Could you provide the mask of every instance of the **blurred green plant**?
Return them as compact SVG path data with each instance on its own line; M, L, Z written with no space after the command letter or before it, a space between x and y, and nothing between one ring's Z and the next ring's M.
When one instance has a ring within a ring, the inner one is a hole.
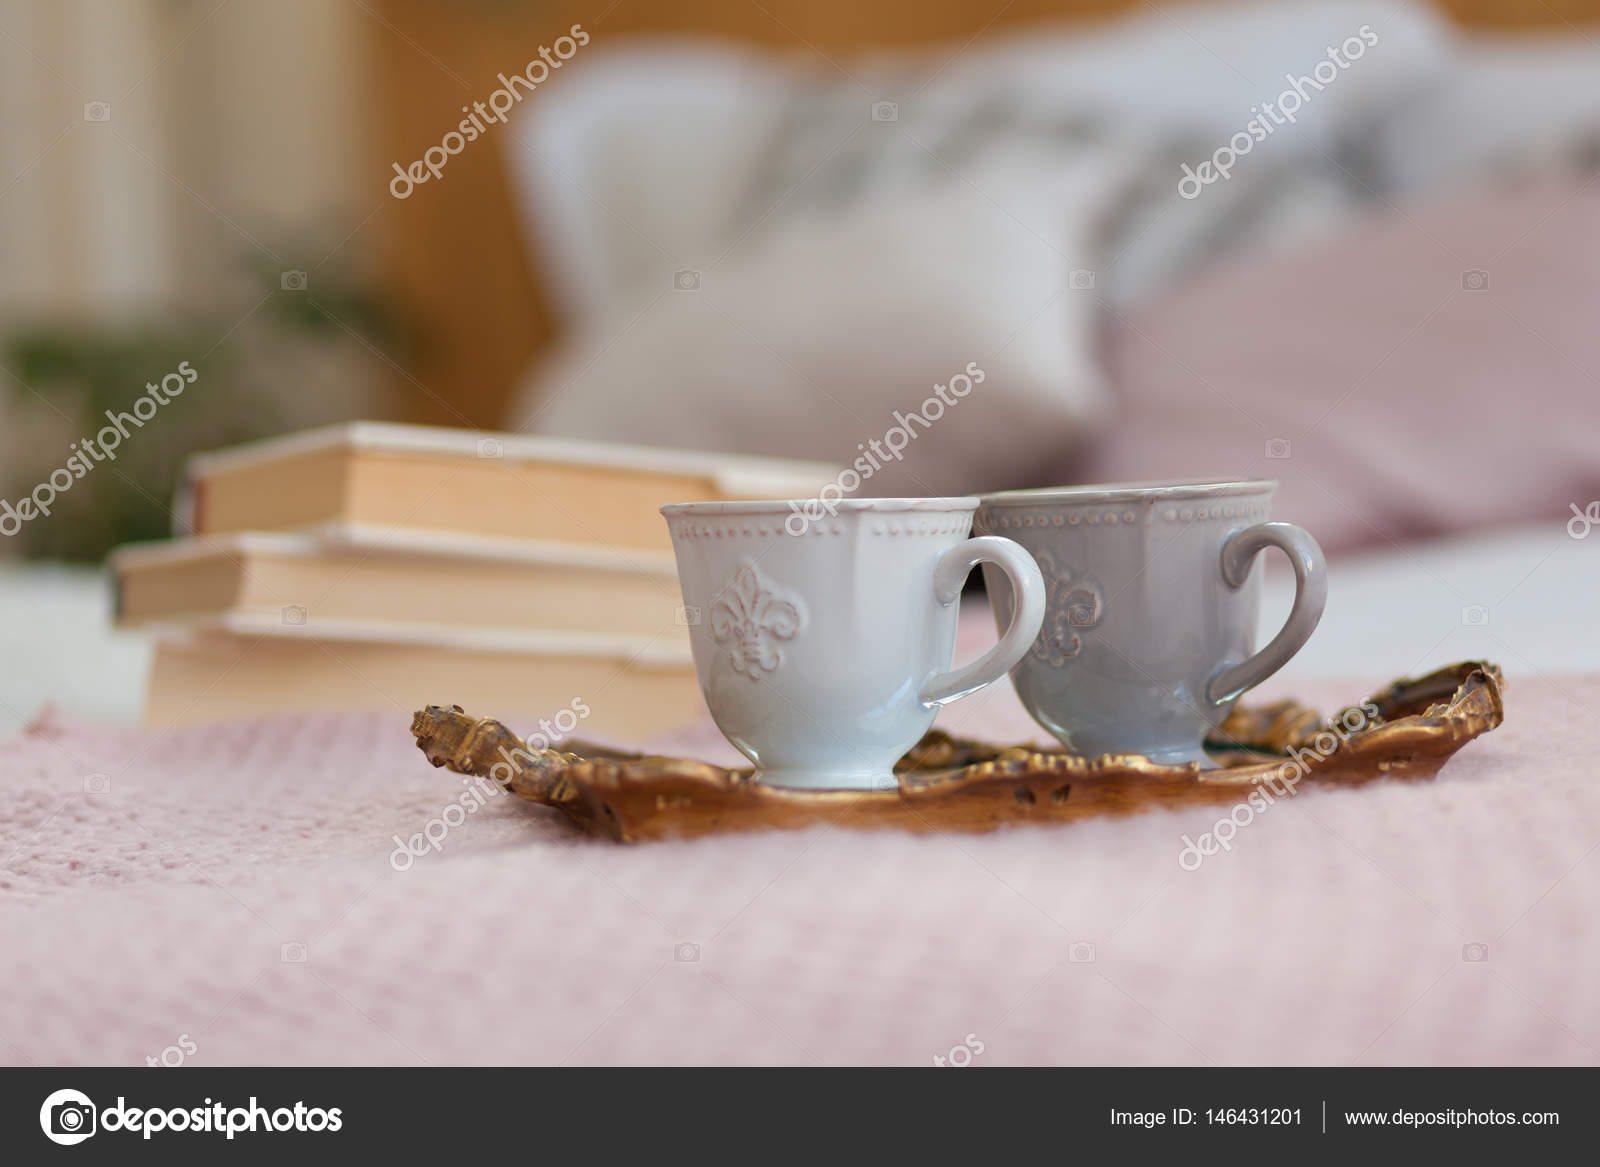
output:
M14 328L0 337L0 384L9 384L0 491L14 505L74 456L73 444L95 435L108 424L107 411L122 412L185 361L199 374L196 381L117 447L114 460L91 461L93 469L57 495L49 513L25 522L0 550L53 560L98 562L114 545L171 536L173 502L187 455L369 412L347 373L372 353L393 348L397 331L383 299L355 285L318 273L315 288L307 290L303 273L253 265L250 283L259 302L246 298L232 313L208 310L167 317L158 323L36 323Z

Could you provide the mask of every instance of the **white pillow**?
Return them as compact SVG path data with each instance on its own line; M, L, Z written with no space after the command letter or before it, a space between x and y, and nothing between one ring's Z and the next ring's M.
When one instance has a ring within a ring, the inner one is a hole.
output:
M758 69L743 54L701 51L683 74L665 66L659 50L595 60L584 84L540 112L519 171L571 327L526 383L511 425L546 434L851 463L899 426L915 436L859 489L864 495L954 493L1010 484L1075 439L1106 404L1093 350L1098 297L1096 232L1130 166L1093 141L1066 141L1004 109L995 128L946 103L901 106L890 120L855 85L821 81L770 58ZM886 91L905 84L905 72L880 63L873 75Z
M795 78L760 55L695 42L635 41L637 47L617 50L600 43L525 106L526 122L513 123L514 137L505 141L524 228L533 238L556 309L566 327L577 327L599 316L664 270L669 275L679 264L671 257L720 252L733 239L745 193L756 183L766 147L777 133Z
M1473 184L1487 177L1511 177L1542 172L1569 163L1593 165L1600 148L1600 46L1590 37L1523 36L1482 38L1464 44L1454 68L1424 95L1396 107L1373 146L1393 190L1404 195Z
M825 460L847 466L899 426L915 436L888 440L903 455L875 470L860 494L950 494L1010 485L1073 439L1105 403L1105 389L1092 355L1098 297L1088 233L1101 212L1112 169L1089 158L1058 175L1022 160L985 163L971 175L934 175L915 185L890 185L836 208L821 207L759 234L723 261L695 259L695 277L661 278L639 296L580 328L532 378L514 424L540 433Z

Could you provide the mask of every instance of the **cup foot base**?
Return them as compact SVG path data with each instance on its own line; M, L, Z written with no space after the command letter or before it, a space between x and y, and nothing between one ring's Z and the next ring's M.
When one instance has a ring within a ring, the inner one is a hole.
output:
M1157 764L1173 766L1181 766L1196 762L1202 770L1219 769L1219 763L1208 754L1202 746L1196 745L1147 751L1144 755Z
M1163 748L1141 748L1126 746L1095 749L1082 747L1076 743L1070 743L1067 748L1087 759L1110 755L1142 757L1162 766L1182 766L1196 762L1202 770L1221 768L1219 763L1214 759L1199 745L1186 745Z
M754 780L768 786L778 788L808 790L890 791L899 791L899 779L891 773L856 772L850 773L801 769L765 769L755 771Z

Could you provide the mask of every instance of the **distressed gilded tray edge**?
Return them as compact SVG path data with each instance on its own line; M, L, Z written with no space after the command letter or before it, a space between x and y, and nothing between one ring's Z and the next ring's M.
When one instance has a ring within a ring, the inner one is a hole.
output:
M1459 748L1504 722L1503 679L1496 665L1474 661L1448 666L1419 678L1398 681L1368 700L1380 713L1378 723L1343 737L1332 730L1346 711L1323 723L1292 702L1240 712L1229 722L1256 729L1289 723L1320 728L1300 730L1297 742L1273 741L1272 746L1301 750L1299 757L1257 755L1220 769L1162 765L1133 754L1089 759L1057 751L1001 747L931 734L910 753L993 754L971 764L904 771L899 790L814 792L776 789L751 781L749 773L688 759L626 754L571 742L567 751L529 750L513 732L495 719L475 720L457 707L431 706L415 715L411 730L432 764L491 779L526 800L556 807L586 832L628 841L823 824L930 831L976 831L1014 823L1067 821L1093 815L1138 813L1155 807L1235 800L1255 786L1293 794L1301 785L1352 785L1377 779L1430 779ZM1319 733L1339 739L1331 752L1309 749Z

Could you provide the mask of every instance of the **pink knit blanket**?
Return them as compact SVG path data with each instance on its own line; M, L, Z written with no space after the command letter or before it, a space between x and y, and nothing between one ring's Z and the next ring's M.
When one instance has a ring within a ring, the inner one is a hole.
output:
M1182 842L1214 826L1218 807L949 838L821 829L626 847L580 838L553 813L501 795L444 823L463 780L426 764L408 734L409 711L154 732L40 721L0 761L0 1060L19 1064L534 1063L1317 1063L1593 1063L1600 1057L1599 786L1595 780L1600 676L1512 679L1506 724L1455 757L1436 781L1307 793L1272 806L1194 872L1179 867ZM1026 724L1005 692L970 711L964 729L1011 733ZM1298 688L1326 710L1360 698L1369 687L1361 682ZM437 821L438 848L409 856L395 846Z

